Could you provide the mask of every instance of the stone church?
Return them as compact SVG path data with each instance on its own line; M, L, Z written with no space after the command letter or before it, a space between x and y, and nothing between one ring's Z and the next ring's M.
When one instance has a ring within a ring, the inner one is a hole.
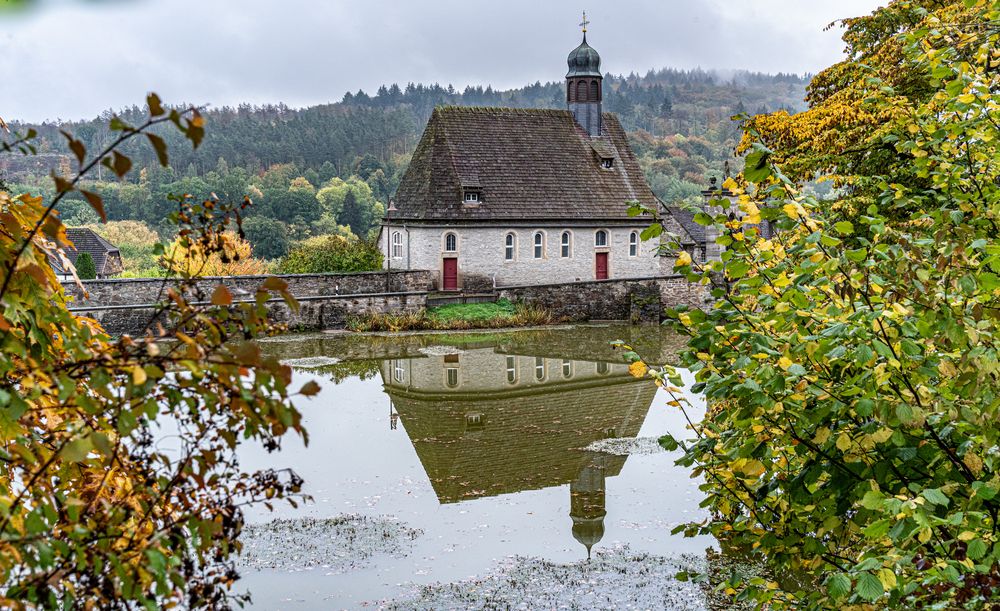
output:
M671 215L650 189L617 116L602 111L601 57L587 42L585 29L582 43L569 54L566 81L567 110L454 107L440 107L433 112L381 228L380 241L387 268L436 270L440 290L481 290L505 286L658 276L672 271L673 258L656 256L658 242L642 242L640 235L650 218L629 217L627 211L632 200L662 210L669 230L680 236L693 253L698 239Z

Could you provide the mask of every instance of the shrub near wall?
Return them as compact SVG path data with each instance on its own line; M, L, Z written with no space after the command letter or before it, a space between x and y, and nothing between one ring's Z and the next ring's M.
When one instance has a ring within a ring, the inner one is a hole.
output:
M335 235L328 235L311 238L298 243L280 263L279 272L291 274L378 271L382 268L383 259L379 248L373 241L351 240Z

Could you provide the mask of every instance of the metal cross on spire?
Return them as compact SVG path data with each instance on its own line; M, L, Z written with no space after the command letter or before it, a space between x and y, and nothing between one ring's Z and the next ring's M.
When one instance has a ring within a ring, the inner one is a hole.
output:
M587 19L586 13L587 12L583 11L583 21L579 24L582 28L583 33L586 34L587 30L587 26L591 23Z

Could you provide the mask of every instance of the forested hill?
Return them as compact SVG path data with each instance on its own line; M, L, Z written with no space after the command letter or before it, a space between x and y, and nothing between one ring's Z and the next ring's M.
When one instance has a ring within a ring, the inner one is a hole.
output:
M507 92L473 86L461 91L436 85L382 86L376 93L348 93L340 102L294 110L283 105L223 107L207 110L207 134L200 148L192 152L175 132L163 130L170 146L172 169L159 169L152 149L137 141L128 152L142 169L130 183L100 182L93 186L104 195L110 218L142 220L159 229L170 206L165 194L184 192L200 196L213 192L223 196L253 195L256 215L281 222L293 239L350 228L361 235L370 231L405 169L410 155L433 108L445 104L542 108L565 108L564 83L534 84ZM718 172L731 156L738 132L730 117L736 113L802 109L806 78L793 75L771 75L743 72L722 76L714 72L665 69L643 75L605 76L605 110L619 114L656 194L668 201L702 190L709 173ZM19 132L33 126L40 134L39 158L0 157L0 176L14 187L36 191L52 188L46 176L51 167L70 166L59 129L67 129L94 151L111 137L106 127L111 111L96 119L59 124L13 125ZM69 201L61 212L71 224L94 220L84 203ZM117 112L126 122L139 122L145 111L137 106Z

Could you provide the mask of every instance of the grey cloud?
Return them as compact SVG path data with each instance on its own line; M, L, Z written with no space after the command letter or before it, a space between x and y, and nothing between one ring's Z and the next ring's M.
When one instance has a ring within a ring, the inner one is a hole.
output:
M491 84L501 88L563 78L566 55L579 41L580 4L561 0L509 0L503 3L474 0L401 1L291 0L140 0L131 2L85 3L62 0L22 15L0 15L0 117L28 120L90 117L105 109L140 102L148 90L157 90L165 100L221 104L283 102L296 107L340 100L345 91L373 90L383 83ZM605 70L615 73L643 72L657 67L743 69L770 72L815 72L839 59L842 48L838 30L822 31L833 19L870 12L877 6L876 0L845 0L836 4L798 0L699 0L623 0L589 8L590 42L603 54Z

